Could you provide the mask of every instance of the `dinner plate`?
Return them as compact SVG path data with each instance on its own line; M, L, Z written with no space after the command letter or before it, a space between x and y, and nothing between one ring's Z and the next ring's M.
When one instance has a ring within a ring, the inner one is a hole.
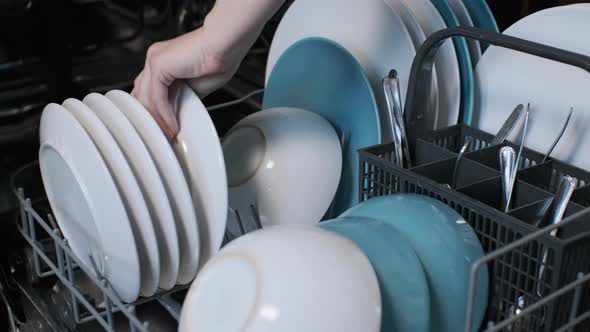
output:
M60 229L74 253L88 270L93 271L90 256L94 259L100 274L108 280L110 284L123 301L130 302L137 300L140 290L140 265L137 247L126 210L109 170L92 140L74 116L58 104L49 104L44 109L40 125L40 139L39 162L44 185L49 201Z
M189 187L179 162L170 144L149 112L133 97L128 93L118 90L107 92L106 97L110 99L127 118L138 132L149 151L162 179L170 201L178 235L180 258L179 272L177 282L179 284L185 284L193 280L196 275L199 264L199 256L200 252L198 226L194 207L192 201Z
M137 245L140 262L141 282L141 294L145 296L152 296L158 290L160 265L157 240L149 211L138 183L123 153L114 138L99 118L83 103L77 99L69 98L61 105L73 115L86 131L96 146L105 162L114 180L122 199L131 222L131 226Z
M365 1L351 0L296 0L288 9L282 19L275 33L268 56L266 71L266 85L277 61L284 51L297 41L309 37L321 37L330 39L341 45L350 52L362 67L368 77L377 98L382 131L382 139L386 142L392 142L392 124L383 92L382 79L394 68L397 72L400 80L402 100L405 100L411 65L415 54L415 50L410 36L401 19L393 13L384 0L369 0Z
M412 245L396 228L381 220L359 217L341 217L332 220L320 223L321 228L334 232L354 242L367 256L376 272L379 283L383 308L381 331L404 331L423 332L432 331L429 327L430 315L430 295L423 267Z
M494 32L500 32L496 21L493 14L490 9L486 1L487 0L462 0L475 26L480 28L486 30ZM480 43L482 53L486 51L488 44L486 43Z
M453 42L459 62L459 64L461 95L461 104L459 116L459 122L469 125L471 124L473 111L474 97L474 84L472 63L467 44L465 38L453 38ZM449 5L448 0L431 0L432 4L436 7L446 23L447 27L459 27L460 24L451 6Z
M196 210L201 240L201 253L200 266L202 266L220 250L226 228L228 205L228 189L224 158L219 137L206 108L196 94L185 84L177 84L172 89L171 98L180 126L180 130L172 145L183 170L188 179L194 206Z
M448 0L461 26L470 27L475 27L473 21L462 0ZM471 58L472 64L475 67L480 58L482 54L481 48L479 42L473 39L468 39L467 42Z
M398 194L373 198L365 201L345 212L341 217L363 217L381 220L395 227L411 243L423 266L430 291L430 331L463 331L465 326L468 289L472 264L485 254L476 235L467 222L455 211L441 202L427 196L412 194ZM472 330L478 330L484 316L488 299L488 267L484 265L477 274Z
M574 111L568 127L552 154L551 157L590 171L590 158L587 153L590 149L590 138L588 129L590 125L590 100L587 95L590 90L590 75L582 70L574 67L542 58L498 47L492 46L485 52L476 68L476 110L474 126L490 133L495 133L517 104L530 104L530 119L525 140L526 146L540 152L547 151L558 134L572 106ZM590 55L590 43L582 42L590 29L590 7L580 6L563 6L540 11L521 19L506 30L505 34L583 54ZM514 142L521 130L517 130L508 138Z
M437 74L439 81L439 105L436 128L444 127L456 124L459 118L461 98L461 82L458 58L452 40L448 40L440 46L434 62L436 66ZM417 19L427 38L428 37L439 30L447 28L446 23L430 0L402 0L412 12Z
M177 232L170 204L164 186L153 161L141 138L132 125L110 100L98 93L91 93L82 100L96 114L109 130L126 156L130 166L134 173L142 190L151 215L159 246L160 262L160 289L171 289L175 284L177 279L179 267L179 249Z
M385 0L394 13L399 16L406 27L416 50L419 49L426 39L426 36L418 21L411 11L402 0ZM438 90L438 81L436 65L433 64L431 93L430 110L435 110L432 112L428 112L427 115L432 117L428 123L436 124L437 120L439 99ZM380 89L375 91L381 91Z
M381 136L377 104L370 84L360 65L347 50L335 42L324 38L313 37L300 40L286 50L276 63L267 83L263 101L263 108L284 107L292 107L304 109L318 114L327 119L336 130L341 139L343 153L341 178L333 204L333 213L340 213L358 202L358 180L359 168L358 149L378 144Z

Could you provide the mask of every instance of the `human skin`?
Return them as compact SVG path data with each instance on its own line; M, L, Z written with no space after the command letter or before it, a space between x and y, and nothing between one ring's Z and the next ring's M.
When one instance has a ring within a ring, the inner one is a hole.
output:
M170 40L155 43L148 48L144 68L135 80L132 95L142 103L154 118L166 136L171 140L178 134L179 124L172 110L168 94L171 85L178 80L183 80L202 98L225 84L235 73L239 65L258 37L266 23L286 0L217 0L214 6L205 19L202 27Z

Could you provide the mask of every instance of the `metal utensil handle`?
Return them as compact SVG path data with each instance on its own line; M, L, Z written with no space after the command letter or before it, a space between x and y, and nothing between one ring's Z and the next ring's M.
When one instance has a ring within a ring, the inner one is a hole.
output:
M428 102L430 94L431 80L435 55L442 44L448 39L454 37L463 37L514 50L548 59L580 68L590 73L590 57L577 53L506 35L471 27L455 27L441 30L430 36L422 45L417 52L412 64L408 89L406 96L405 107L406 127L410 144L413 151L417 139L427 133L428 129L425 124L426 118L425 113L430 111ZM462 114L464 124L471 125L473 113Z
M514 149L510 146L506 146L501 148L499 153L500 165L502 181L502 208L504 212L508 212L510 206L511 192L513 188L511 185L513 182L513 178L516 174L515 170L516 166L516 153Z
M393 69L389 72L388 76L390 79L390 87L395 90L393 91L394 99L394 119L396 122L401 135L404 164L405 167L410 168L411 164L407 135L405 127L405 119L404 119L402 102L400 84L397 72Z
M560 223L562 220L573 192L576 188L578 183L577 179L570 176L564 176L561 181L552 204L552 208L549 210L550 214L550 223L554 225ZM542 296L543 281L548 257L548 249L544 249L537 274L537 295ZM555 228L550 233L551 236L556 236L559 229Z
M382 85L389 114L392 125L392 129L394 149L395 164L399 167L403 168L403 155L402 140L401 131L395 118L396 99L394 95L395 89L392 85L396 84L392 81L395 79L388 76L382 80Z

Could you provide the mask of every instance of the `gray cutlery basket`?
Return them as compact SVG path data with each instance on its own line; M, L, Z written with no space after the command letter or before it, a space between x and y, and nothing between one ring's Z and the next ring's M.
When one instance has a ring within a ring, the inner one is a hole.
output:
M474 263L471 279L471 292L465 296L472 300L477 268L488 265L490 285L488 306L482 330L492 331L509 330L543 331L564 330L590 331L590 298L589 293L590 273L590 173L550 158L543 163L544 154L524 148L514 190L513 207L505 214L501 208L502 188L499 161L499 149L506 145L516 146L509 142L495 146L489 146L493 136L465 125L457 125L431 132L419 125L420 116L415 116L407 122L412 160L411 168L398 167L393 161L394 147L391 143L360 149L359 200L363 201L373 197L397 193L414 193L429 196L441 201L461 214L477 234L486 255ZM471 28L453 28L438 32L429 38L418 52L412 67L405 111L406 119L425 103L428 83L418 85L417 79L429 79L435 50L446 38L461 36L480 40L570 64L590 70L590 58L561 50L511 37ZM579 186L569 202L564 221L555 227L550 226L539 229L534 224L544 207L551 202L559 182L565 174L578 178ZM451 181L459 150L469 136L474 138L460 165L455 190L447 186ZM533 299L519 316L508 315L521 295ZM544 252L548 253L543 278L537 276ZM466 331L470 331L472 307L467 309ZM559 228L558 237L551 236L550 231ZM463 115L463 122L470 122L470 115Z

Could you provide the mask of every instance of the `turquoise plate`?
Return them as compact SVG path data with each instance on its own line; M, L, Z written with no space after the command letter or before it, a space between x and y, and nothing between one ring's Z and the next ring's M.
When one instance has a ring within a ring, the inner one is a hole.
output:
M333 216L339 214L358 202L359 182L359 162L357 150L380 143L381 133L377 104L370 84L362 68L351 54L337 43L325 38L313 37L300 40L288 48L277 61L270 75L264 95L263 108L280 107L298 107L321 115L332 124L343 142L343 165L341 178L334 202Z
M485 0L463 0L463 2L476 27L486 30L499 33L500 32L496 21L494 16ZM483 52L485 51L488 45L487 43L480 43L482 51Z
M472 121L474 102L474 79L471 58L466 40L463 38L452 38L457 55L459 64L461 85L461 102L459 119L459 123L470 125ZM447 0L431 0L431 1L437 9L448 27L459 27L460 24L452 8Z
M469 225L458 213L441 202L427 196L411 194L399 194L374 198L357 205L342 215L346 217L354 216L378 219L395 226L397 230L409 240L417 254L425 271L430 293L431 303L430 331L464 331L464 329L470 273L473 262L484 255L477 237ZM478 273L472 330L478 330L485 313L488 297L488 271L485 265Z
M333 220L320 223L320 227L337 233L351 240L361 248L370 261L377 275L381 292L382 304L382 320L381 331L402 331L429 332L430 307L430 298L427 281L420 261L410 242L394 227L382 221L370 218L354 217L342 217Z

